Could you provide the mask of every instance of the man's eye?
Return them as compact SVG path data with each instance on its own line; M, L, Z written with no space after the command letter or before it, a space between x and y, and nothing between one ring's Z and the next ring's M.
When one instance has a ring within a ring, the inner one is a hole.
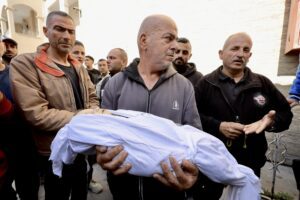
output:
M75 30L68 30L69 34L74 35L75 34Z
M66 31L66 29L62 27L57 26L56 28L55 26L55 30L60 31L58 32L62 32Z

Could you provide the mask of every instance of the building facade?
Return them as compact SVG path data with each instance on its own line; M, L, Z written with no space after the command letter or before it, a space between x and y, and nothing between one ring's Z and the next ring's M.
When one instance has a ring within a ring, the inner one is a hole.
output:
M80 12L79 7L78 0L36 0L3 0L0 3L0 34L12 38L18 42L18 47L19 53L23 53L34 52L37 46L45 42L46 39L43 33L43 27L45 23L46 17L48 13L54 10L61 10L66 12L70 14L73 18L76 24L79 25Z

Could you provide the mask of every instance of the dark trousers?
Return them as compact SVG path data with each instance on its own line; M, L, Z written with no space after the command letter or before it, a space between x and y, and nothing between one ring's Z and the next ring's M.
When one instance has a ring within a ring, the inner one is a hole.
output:
M45 200L69 200L69 197L71 197L71 200L86 200L87 198L88 187L87 182L87 164L84 155L78 155L75 160L73 164L69 165L63 165L62 176L61 178L53 174L52 169L52 162L48 161L48 167L45 172L44 186L45 190Z
M92 179L93 171L93 166L96 162L96 155L89 155L88 157L88 161L90 168L90 170L88 172L88 176L87 183L89 184Z
M17 157L15 172L15 182L16 190L21 200L38 200L38 194L40 182L39 179L37 156L37 152L35 147L33 143L31 144L33 145L28 145L22 149L19 149L18 153L20 153Z
M3 176L1 181L2 181L0 185L0 199L11 200L17 200L16 192L15 191L12 186L13 178L12 174L11 173L8 168L8 170L6 172L4 178Z
M219 200L223 192L224 187L225 185L211 181L209 178L200 172L198 178L197 182L195 184L191 189L192 195L194 199L195 200L209 199L210 200Z
M37 155L37 151L32 137L29 131L21 124L16 124L15 127L19 128L13 131L19 131L17 132L7 132L8 138L1 138L0 140L7 142L3 147L6 153L8 165L8 169L4 185L0 192L0 200L5 199L9 200L12 199L16 199L16 192L21 200L38 200L39 182L38 170ZM15 183L16 191L13 189L12 184L13 180ZM17 133L17 135L14 134Z

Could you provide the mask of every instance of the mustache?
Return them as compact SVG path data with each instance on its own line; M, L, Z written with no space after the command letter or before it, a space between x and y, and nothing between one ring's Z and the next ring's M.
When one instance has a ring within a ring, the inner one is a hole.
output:
M7 51L6 49L5 54L10 53L14 53L12 51L8 50Z
M180 58L177 58L173 61L178 61L179 60L183 62L185 61L183 59L179 57Z
M56 43L59 44L69 45L73 46L73 44L70 40L64 39L60 40Z

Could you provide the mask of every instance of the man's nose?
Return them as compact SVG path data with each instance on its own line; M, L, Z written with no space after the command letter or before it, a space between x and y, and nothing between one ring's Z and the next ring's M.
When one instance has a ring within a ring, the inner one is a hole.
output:
M71 35L68 30L67 30L63 32L63 38L68 39L72 38L71 37Z
M237 51L237 56L242 57L244 57L245 53L242 49Z

